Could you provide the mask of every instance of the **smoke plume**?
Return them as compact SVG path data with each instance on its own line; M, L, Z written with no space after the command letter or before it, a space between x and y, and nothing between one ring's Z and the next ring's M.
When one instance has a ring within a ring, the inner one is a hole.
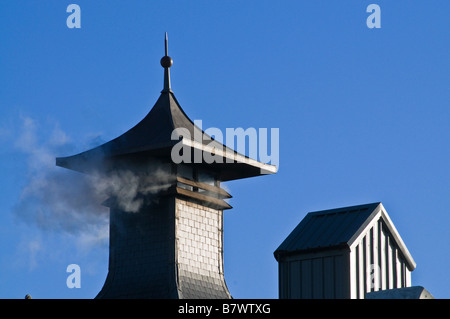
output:
M132 213L138 212L143 204L142 195L154 194L170 186L169 182L171 177L168 170L161 166L152 166L146 171L138 175L130 170L120 170L107 175L97 173L86 175L55 166L55 158L62 155L71 155L74 148L70 142L70 138L56 125L49 137L39 138L38 123L29 117L22 119L22 127L19 135L15 143L16 148L26 156L28 164L27 171L27 179L13 212L16 217L28 224L34 225L43 230L65 232L73 235L90 238L105 243L108 237L109 223L109 209L101 205L106 199L113 197L116 204L124 211Z

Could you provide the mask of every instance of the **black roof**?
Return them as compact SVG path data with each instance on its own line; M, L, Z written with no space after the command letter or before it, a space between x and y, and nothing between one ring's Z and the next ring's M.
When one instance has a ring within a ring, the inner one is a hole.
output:
M156 156L160 158L170 159L172 147L180 141L172 139L172 132L176 129L186 129L190 135L190 140L186 139L182 142L193 149L198 149L204 152L211 152L211 146L215 148L216 157L223 155L224 160L220 163L215 162L210 164L203 163L191 163L205 166L217 173L218 177L223 181L275 173L277 168L272 165L262 163L245 156L212 139L193 123L182 109L170 87L170 77L169 68L172 64L171 60L167 55L167 45L166 48L166 57L170 59L169 63L163 58L161 62L164 68L164 87L159 98L146 117L135 126L120 136L102 145L76 155L56 158L56 165L81 172L87 172L105 167L105 160L111 162L118 158L138 156L143 157L151 157Z
M410 270L412 270L417 266L383 206L381 202L367 204L313 212L308 213L305 217L295 228L275 251L274 256L279 261L281 257L312 252L316 252L321 250L350 249L359 237L366 232L374 220L382 220L383 225L385 226L392 239L400 250L406 261Z
M275 251L275 255L281 253L306 251L306 250L330 248L346 245L351 238L371 215L380 204L380 202L368 204L341 208L307 213L305 217L295 228Z

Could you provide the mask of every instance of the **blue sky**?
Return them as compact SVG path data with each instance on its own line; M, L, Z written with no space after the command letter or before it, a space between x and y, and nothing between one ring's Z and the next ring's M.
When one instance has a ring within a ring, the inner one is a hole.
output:
M103 231L105 211L99 212L99 218L75 215L74 227L63 214L47 214L41 209L58 207L51 195L39 193L49 176L57 176L62 168L54 166L54 157L71 155L115 138L133 126L145 116L157 100L163 84L163 70L158 62L164 53L163 43L164 31L169 34L169 55L175 60L171 70L172 88L180 104L192 120L202 120L203 128L280 128L279 172L275 175L230 182L225 185L233 196L230 203L234 208L224 213L224 256L225 276L229 290L235 298L278 298L277 265L272 253L308 212L312 211L381 201L418 265L412 274L412 285L422 285L437 298L449 298L450 190L450 52L449 0L385 1L380 0L312 1L25 1L1 1L0 8L0 187L0 298L23 298L28 292L35 298L93 298L103 285L108 266L108 242ZM81 29L68 29L66 8L72 2L81 7ZM381 7L381 29L368 29L366 8L373 2ZM66 288L67 266L74 263L81 266L81 288ZM26 201L38 191L40 202ZM70 190L66 181L57 191Z

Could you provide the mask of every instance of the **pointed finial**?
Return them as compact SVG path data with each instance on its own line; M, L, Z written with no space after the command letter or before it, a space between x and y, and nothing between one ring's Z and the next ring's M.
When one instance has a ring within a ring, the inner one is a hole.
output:
M168 41L167 32L165 32L165 56L168 56Z
M168 55L168 41L167 32L165 32L165 56L160 60L161 65L164 69L164 87L162 92L171 92L170 83L170 73L169 69L173 64L173 60Z

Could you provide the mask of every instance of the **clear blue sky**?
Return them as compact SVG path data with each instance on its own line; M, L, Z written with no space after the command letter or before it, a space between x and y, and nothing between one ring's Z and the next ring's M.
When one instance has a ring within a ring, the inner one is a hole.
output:
M279 174L227 183L233 209L224 213L224 253L225 277L231 294L236 298L278 298L277 265L272 253L309 211L382 201L418 266L412 273L412 285L422 285L438 298L450 298L449 254L450 236L450 24L448 17L450 2L446 0L420 1L345 0L339 1L66 1L1 1L0 9L0 298L23 298L28 292L35 298L93 298L104 284L108 263L108 242L97 219L81 214L72 228L63 214L45 212L45 208L57 209L53 194L71 190L65 182L55 193L47 191L46 178L57 175L62 168L54 166L54 157L71 155L117 137L141 120L155 103L163 84L163 70L158 62L163 55L164 31L169 33L169 54L175 62L171 70L173 91L189 118L203 120L203 127L280 128ZM71 2L81 6L81 29L68 29L66 8ZM366 7L371 3L379 4L381 11L381 29L368 29ZM66 288L67 266L73 263L81 265L81 288Z

